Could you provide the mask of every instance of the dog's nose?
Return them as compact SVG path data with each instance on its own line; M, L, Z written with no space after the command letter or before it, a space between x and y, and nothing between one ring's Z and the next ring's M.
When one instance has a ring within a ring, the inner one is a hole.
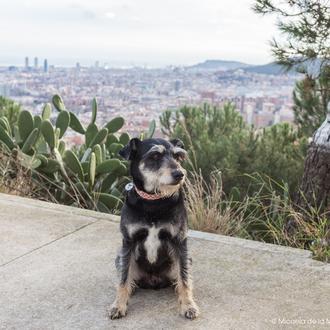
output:
M178 170L174 170L172 173L173 178L178 181L182 179L184 177L184 173L182 171Z

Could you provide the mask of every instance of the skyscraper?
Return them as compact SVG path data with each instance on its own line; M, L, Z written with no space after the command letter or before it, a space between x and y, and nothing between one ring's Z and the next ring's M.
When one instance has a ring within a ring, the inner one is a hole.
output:
M34 69L36 69L37 71L38 67L38 57L35 57L34 60Z
M181 86L181 82L178 80L176 80L174 84L174 88L175 92L178 92L180 90Z
M25 69L28 69L29 67L29 57L25 57Z
M46 72L47 74L48 70L48 62L46 58L44 61L44 68L43 66L44 72Z

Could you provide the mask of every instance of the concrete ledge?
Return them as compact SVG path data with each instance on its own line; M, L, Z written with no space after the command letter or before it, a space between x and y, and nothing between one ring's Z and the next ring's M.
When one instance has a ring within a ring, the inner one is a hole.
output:
M106 315L107 308L114 298L117 280L114 261L121 239L118 226L118 217L64 206L0 194L0 329L183 329L187 328L198 329L327 329L330 325L330 265L312 260L308 251L194 231L189 232L190 251L193 258L193 273L196 299L201 309L201 317L192 323L179 317L175 293L170 289L156 291L140 290L131 298L127 318L111 322Z
M18 207L24 205L25 208L32 208L44 209L50 212L58 212L63 213L67 215L74 215L91 218L98 220L100 219L105 220L118 222L120 219L120 217L115 215L107 214L89 210L58 204L27 198L0 193L0 211L1 209L1 204L14 207Z
M273 253L293 254L298 257L307 258L312 257L312 253L310 251L306 250L277 245L239 238L221 235L203 232L191 230L189 230L189 237L199 239L204 239L210 241L217 242L223 244L233 245L247 249L253 249L261 251L265 251Z

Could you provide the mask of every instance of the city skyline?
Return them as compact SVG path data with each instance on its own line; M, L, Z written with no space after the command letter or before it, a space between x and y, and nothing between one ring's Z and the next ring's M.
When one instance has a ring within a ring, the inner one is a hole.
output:
M255 64L244 62L239 61L235 59L224 59L220 58L214 59L204 59L199 62L192 63L179 65L171 64L167 65L153 66L145 64L145 65L132 62L132 63L126 65L117 63L110 63L106 61L101 61L98 59L92 59L87 63L81 62L79 58L75 61L65 61L64 60L65 64L61 64L60 62L51 62L50 65L54 67L73 68L78 65L82 67L86 67L119 68L127 69L135 67L155 69L163 69L167 67L184 67L188 68L193 66L200 65L206 62L212 61L235 62L243 64L241 65L254 66L261 66L277 62L273 61L265 63L255 63ZM0 58L0 68L13 67L21 68L40 69L43 65L44 61L48 62L48 58L39 57L38 55L34 54L9 60L9 58L7 62L1 63L1 55Z
M78 2L61 0L44 2L39 0L20 1L14 0L4 5L0 14L0 28L8 33L0 34L0 40L3 50L0 56L0 64L5 65L11 64L16 65L20 64L22 54L27 54L31 57L48 58L49 62L58 65L73 65L77 62L90 67L97 59L101 63L107 63L111 66L130 66L134 65L158 67L169 65L190 65L209 59L235 60L253 64L262 64L272 61L268 42L277 33L273 18L261 18L251 11L252 0L222 1L206 0L202 3L196 0L167 1L166 3L160 1L142 0L137 3L131 0L117 1L119 0L97 1L83 0Z

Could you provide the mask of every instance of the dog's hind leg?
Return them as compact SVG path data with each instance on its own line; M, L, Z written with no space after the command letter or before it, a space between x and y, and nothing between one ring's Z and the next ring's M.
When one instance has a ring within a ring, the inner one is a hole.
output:
M132 257L131 251L128 247L127 249L123 248L121 255L119 256L120 260L116 260L117 267L120 263L120 277L121 275L120 283L117 289L117 293L116 298L114 302L111 307L109 315L111 319L117 319L122 317L126 315L128 302L130 296L134 288L135 284L136 271L135 262Z
M176 282L176 291L178 295L178 299L180 306L180 314L184 316L189 319L195 319L199 314L199 310L194 300L193 295L192 281L190 271L191 259L190 261L188 257L187 244L186 238L180 245L180 247L177 251L177 255L178 257L176 271L177 275Z

